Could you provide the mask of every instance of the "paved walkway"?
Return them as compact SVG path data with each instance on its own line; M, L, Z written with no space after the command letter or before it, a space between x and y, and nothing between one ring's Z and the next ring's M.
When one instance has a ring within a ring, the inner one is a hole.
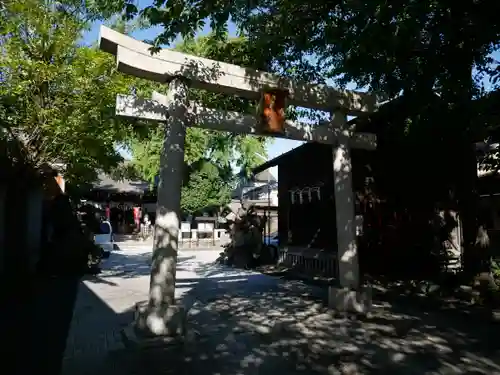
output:
M323 306L324 291L295 282L280 280L252 272L238 271L213 265L218 251L182 251L179 259L177 275L178 295L190 309L189 324L193 339L183 346L158 349L136 350L127 349L123 346L119 332L132 318L131 308L137 302L145 299L149 282L148 275L150 254L136 247L121 246L121 250L113 253L105 265L105 271L99 276L81 283L63 364L63 375L100 374L112 375L151 374L221 375L242 374L367 374L500 374L500 330L483 322L473 321L436 313L432 314L413 309L403 310L395 306L379 306L372 318L363 322L335 317Z

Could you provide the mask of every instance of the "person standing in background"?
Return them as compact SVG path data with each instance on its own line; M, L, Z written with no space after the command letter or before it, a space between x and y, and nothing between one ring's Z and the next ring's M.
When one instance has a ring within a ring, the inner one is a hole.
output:
M135 229L136 232L140 231L140 222L141 216L140 207L136 206L134 207L133 208L133 215L134 219Z
M106 219L107 221L111 222L111 212L109 204L107 204L105 209L105 213Z

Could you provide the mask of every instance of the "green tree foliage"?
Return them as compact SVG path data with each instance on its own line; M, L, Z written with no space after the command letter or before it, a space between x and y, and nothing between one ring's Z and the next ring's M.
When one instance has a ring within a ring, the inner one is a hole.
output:
M354 1L345 2L260 0L250 2L238 1L186 0L158 1L141 11L153 25L161 25L165 29L155 40L156 45L167 43L180 35L189 36L208 22L216 34L223 35L231 18L262 58L272 58L271 67L279 73L318 82L334 79L341 84L352 82L384 97L411 96L413 109L411 123L416 126L421 124L420 108L426 107L434 94L438 94L441 101L449 107L443 117L448 119L446 132L453 144L468 142L485 134L473 119L473 100L485 94L480 84L489 79L496 88L500 70L490 54L498 48L500 40L500 22L496 16L500 8L500 4L493 0L456 2L431 0L412 0L398 3L379 1L362 2ZM444 127L446 121L439 121Z
M346 82L354 81L375 91L381 91L390 97L399 94L401 90L432 89L446 89L450 84L450 78L468 66L464 79L471 80L471 68L475 65L482 72L492 67L489 55L498 45L500 22L495 15L500 6L495 0L457 2L430 0L413 0L397 3L378 1L363 2L351 1L313 2L270 0L251 1L174 0L170 1L158 1L143 10L142 14L147 17L152 25L161 25L165 30L154 40L157 45L168 43L179 35L189 36L209 22L214 32L223 35L230 18L262 53L272 57L280 69L291 75L309 75L309 79L323 80L329 78L341 78Z
M182 189L181 207L184 212L193 214L202 209L210 207L221 207L230 202L231 194L233 187L230 170L223 170L209 161L202 159L192 165L189 172L188 179Z
M272 57L272 67L277 73L314 82L324 82L331 78L342 84L352 82L387 99L401 98L386 113L403 141L412 146L405 149L415 153L425 141L427 158L421 160L419 169L423 173L431 169L436 175L445 170L452 180L446 183L457 186L458 201L464 222L464 234L467 249L473 249L476 242L476 161L472 143L488 136L499 136L485 126L498 122L497 110L493 119L486 114L496 100L490 100L487 106L480 104L485 94L483 83L489 80L493 88L497 88L500 69L492 54L500 45L500 21L497 16L500 9L500 3L494 0L466 1L411 0L402 2L384 1L330 1L260 0L253 1L171 0L156 2L142 12L153 24L165 27L154 43L161 46L179 35L188 36L208 22L216 34L223 35L230 20L236 24L242 33L262 55Z
M189 128L186 135L185 162L190 173L183 188L182 205L186 211L192 212L207 206L211 206L218 202L222 204L229 201L233 178L232 174L227 172L232 166L247 171L263 162L259 155L266 155L266 145L272 140L268 138L212 131L201 128ZM212 35L196 39L187 39L175 47L176 50L198 56L206 57L244 66L252 66L256 68L265 68L268 62L257 59L251 45L243 38L229 38L225 34L222 39L216 39ZM141 177L151 181L157 176L159 169L160 154L163 142L163 128L150 126L147 137L138 137L131 142L130 146L133 156L133 164ZM202 103L208 107L238 111L245 113L255 113L256 103L238 97L208 92L201 90L190 90L190 99ZM157 90L165 92L165 88L155 86ZM209 164L210 173L206 169Z
M0 74L1 80L0 91L2 123L8 130L7 134L20 140L24 147L28 158L36 167L46 163L66 163L66 177L70 183L90 182L95 178L97 169L109 171L122 160L116 149L116 145L125 141L133 130L133 125L115 118L115 94L128 92L132 79L117 72L112 57L93 48L79 47L78 42L86 26L87 20L96 18L97 14L80 7L80 3L28 0L20 2L5 2L0 10Z

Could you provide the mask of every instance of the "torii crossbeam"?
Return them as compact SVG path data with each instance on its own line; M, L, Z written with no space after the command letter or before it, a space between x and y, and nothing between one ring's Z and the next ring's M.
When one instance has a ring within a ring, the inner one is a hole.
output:
M259 127L259 121L255 115L244 114L233 111L226 111L205 107L198 103L190 102L186 115L186 126L200 127L217 131L224 131L233 133L265 136L270 134L260 132ZM120 116L163 122L168 119L167 102L167 96L154 92L153 99L140 98L130 95L117 95L116 104L116 114ZM272 136L274 137L302 141L334 144L341 129L331 128L327 122L312 124L297 122L287 120L284 132ZM349 140L350 147L372 150L376 149L376 136L370 133L353 133Z

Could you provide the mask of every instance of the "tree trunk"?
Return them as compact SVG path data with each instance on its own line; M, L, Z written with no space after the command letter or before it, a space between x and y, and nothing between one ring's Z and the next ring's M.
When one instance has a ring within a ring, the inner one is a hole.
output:
M450 116L447 122L449 127L448 132L458 154L456 159L457 187L459 206L463 227L463 264L466 274L473 276L487 266L487 249L478 245L478 197L476 189L477 181L477 162L474 144L478 124L472 124L472 95L474 85L472 71L474 64L474 54L477 49L474 35L471 35L466 13L462 3L456 3L451 9L449 22L452 26L449 35L449 42L443 52L445 57L443 62L446 69L446 77L443 83L443 98L450 106Z
M478 197L476 189L477 175L477 164L474 150L472 144L467 148L463 147L462 157L458 159L462 162L457 164L461 166L463 173L459 179L459 185L458 189L459 195L459 206L463 227L463 264L465 273L471 277L481 272L485 272L484 267L487 265L488 251L477 242L479 225L478 220Z

